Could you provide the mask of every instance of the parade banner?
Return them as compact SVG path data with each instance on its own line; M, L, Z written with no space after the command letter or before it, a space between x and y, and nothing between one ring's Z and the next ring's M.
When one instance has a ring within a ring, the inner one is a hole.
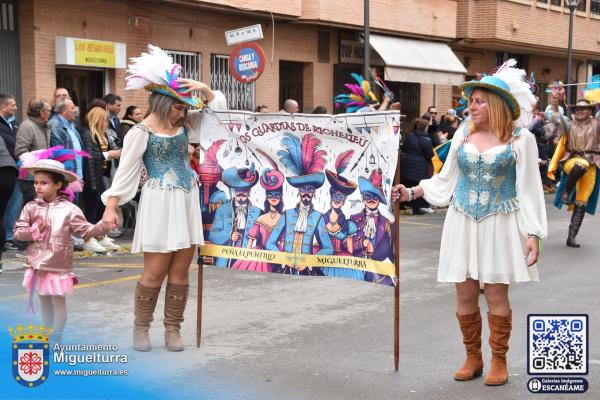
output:
M234 269L287 274L342 277L388 285L396 284L394 261L395 222L390 196L396 170L400 135L400 112L365 113L336 115L270 114L205 110L202 120L199 167L199 177L202 185L200 197L206 244L199 249L205 264Z

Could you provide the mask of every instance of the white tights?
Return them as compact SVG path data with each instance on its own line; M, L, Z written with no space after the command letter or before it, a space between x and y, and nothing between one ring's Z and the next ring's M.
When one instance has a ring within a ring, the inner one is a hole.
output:
M67 321L67 312L66 299L64 296L54 295L39 295L40 302L41 306L42 318L46 326L51 326L54 332L53 335L60 341L62 333Z

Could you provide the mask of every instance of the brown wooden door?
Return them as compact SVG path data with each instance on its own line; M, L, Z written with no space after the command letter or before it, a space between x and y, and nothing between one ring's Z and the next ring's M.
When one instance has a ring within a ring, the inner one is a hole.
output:
M280 109L283 109L284 102L288 99L292 99L298 102L300 112L303 112L303 63L299 62L284 61L280 61L279 70L280 77L279 88L279 103Z
M102 98L104 94L104 71L100 70L87 70L64 68L57 68L56 72L57 80L57 87L63 87L67 89L73 101L80 109L80 113L83 115L87 109L88 103L95 98Z
M420 104L420 84L411 82L394 82L388 81L386 83L390 89L394 94L395 98L394 101L399 101L401 105L401 114L406 115L405 119L403 120L402 127L402 133L412 131L412 121L420 116L419 114Z

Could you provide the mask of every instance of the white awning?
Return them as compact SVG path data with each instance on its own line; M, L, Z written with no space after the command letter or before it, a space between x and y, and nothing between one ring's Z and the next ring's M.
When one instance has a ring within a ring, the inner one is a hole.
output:
M467 71L460 61L447 44L443 43L370 34L370 44L385 61L385 79L390 81L456 85L464 82L464 76Z

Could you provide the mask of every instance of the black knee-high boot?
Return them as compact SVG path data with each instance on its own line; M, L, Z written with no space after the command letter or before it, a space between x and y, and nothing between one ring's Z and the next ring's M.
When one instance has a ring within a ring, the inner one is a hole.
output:
M561 202L566 205L570 204L569 202L571 194L578 180L587 172L587 168L580 164L576 163L572 168L568 176L566 184L564 189L560 197Z
M576 235L577 235L585 215L586 206L581 204L575 204L572 213L571 223L569 227L568 238L566 244L570 247L579 248L580 246L575 240Z

